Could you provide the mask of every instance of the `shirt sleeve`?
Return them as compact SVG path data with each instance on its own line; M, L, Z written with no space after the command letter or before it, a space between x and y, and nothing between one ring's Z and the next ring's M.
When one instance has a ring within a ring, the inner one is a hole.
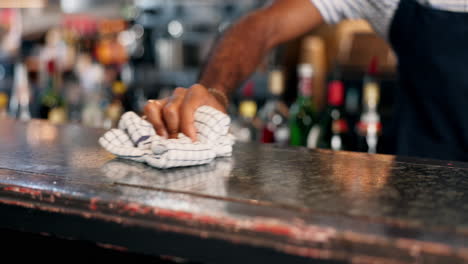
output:
M356 19L363 18L363 13L368 7L367 1L363 0L310 0L317 8L323 17L326 23L330 24L334 24L338 23L342 20L347 19Z

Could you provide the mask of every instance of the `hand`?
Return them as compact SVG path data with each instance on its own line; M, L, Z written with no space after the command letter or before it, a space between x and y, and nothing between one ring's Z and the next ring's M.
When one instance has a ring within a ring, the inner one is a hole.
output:
M210 106L222 112L226 112L226 108L223 104L225 103L217 95L212 93L205 87L199 84L196 84L187 89L179 87L174 90L172 96L159 100L149 100L144 109L144 113L148 121L154 126L156 133L160 136L171 138L177 138L178 133L180 132L191 138L195 142L197 139L196 129L194 125L194 114L197 108L204 105Z

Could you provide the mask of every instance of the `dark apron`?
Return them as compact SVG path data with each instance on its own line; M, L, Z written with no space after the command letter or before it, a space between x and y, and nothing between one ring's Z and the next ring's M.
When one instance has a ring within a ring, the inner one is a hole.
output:
M396 97L397 107L397 154L402 155L451 160L468 161L468 14L434 9L420 4L415 0L401 0L394 17L390 31L390 41L398 57L400 85L397 89Z

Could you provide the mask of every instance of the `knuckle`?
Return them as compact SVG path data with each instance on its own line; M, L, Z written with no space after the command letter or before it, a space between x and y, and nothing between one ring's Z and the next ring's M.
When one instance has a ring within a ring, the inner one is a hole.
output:
M163 112L165 116L169 116L172 117L176 115L177 115L177 109L173 104L169 104L167 105L163 108Z
M143 109L145 113L151 110L151 103L146 103Z
M177 87L176 90L175 88L173 94L176 95L181 95L185 93L186 91L186 89L181 87Z
M148 116L148 118L150 117L154 110L153 107L148 104L144 106L143 111L146 116Z
M147 112L159 109L160 106L158 106L160 105L152 102L148 102L144 107L144 111Z
M195 84L191 86L190 89L197 91L204 91L208 89L204 88L206 87L200 84Z

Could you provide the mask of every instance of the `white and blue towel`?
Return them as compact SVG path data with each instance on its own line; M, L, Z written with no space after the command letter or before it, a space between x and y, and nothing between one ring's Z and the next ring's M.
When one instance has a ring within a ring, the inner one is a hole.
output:
M128 112L124 114L119 122L118 129L112 129L105 133L99 140L102 147L118 157L135 161L146 163L151 166L163 169L177 167L200 165L209 163L218 157L226 157L231 156L234 142L234 138L229 132L230 120L229 116L209 106L203 106L198 108L195 114L195 126L197 131L198 141L194 142L182 133L179 134L177 139L169 139L158 136L153 127L149 122L143 119L133 112Z

